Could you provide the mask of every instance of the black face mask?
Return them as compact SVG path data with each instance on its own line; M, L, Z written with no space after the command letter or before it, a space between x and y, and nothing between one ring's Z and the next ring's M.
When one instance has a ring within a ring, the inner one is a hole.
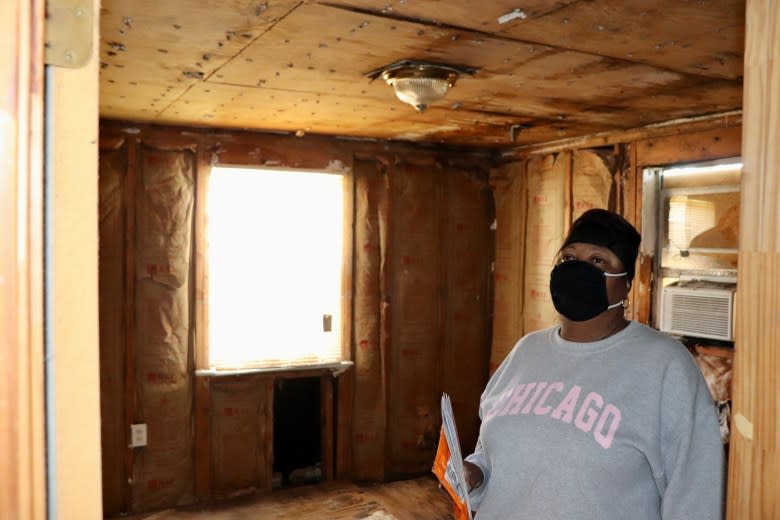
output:
M592 318L609 309L622 305L623 301L610 305L608 299L606 285L606 277L615 277L626 276L627 272L614 274L604 272L590 263L583 261L573 260L557 264L551 273L550 288L553 302L556 310L565 317L572 321L584 321Z

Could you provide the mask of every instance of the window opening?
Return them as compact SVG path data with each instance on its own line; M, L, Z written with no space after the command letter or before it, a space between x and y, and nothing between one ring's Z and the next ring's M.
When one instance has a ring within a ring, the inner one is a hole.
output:
M208 186L206 214L207 224L206 248L208 259L208 369L271 368L314 365L338 362L342 359L342 275L344 252L344 175L331 173L220 166L212 168Z
M653 326L683 336L701 337L728 342L733 334L733 294L737 278L741 162L737 159L690 165L645 169L645 188L651 187L645 200L647 206L643 220L643 235L653 244L645 244L642 248L655 249Z

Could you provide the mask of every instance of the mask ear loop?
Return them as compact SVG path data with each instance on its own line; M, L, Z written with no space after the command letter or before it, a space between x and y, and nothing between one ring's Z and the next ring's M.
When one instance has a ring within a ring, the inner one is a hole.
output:
M620 306L624 309L628 309L628 299L626 298L618 302L607 307L607 310ZM611 273L603 272L604 277L618 277L625 276L629 273L625 272L621 273ZM626 282L629 289L630 289L630 282L627 278Z

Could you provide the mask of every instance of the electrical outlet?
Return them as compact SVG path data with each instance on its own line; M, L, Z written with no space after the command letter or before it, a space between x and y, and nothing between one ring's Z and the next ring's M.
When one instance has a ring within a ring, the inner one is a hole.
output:
M131 433L130 446L131 448L146 446L147 444L147 424L131 424Z

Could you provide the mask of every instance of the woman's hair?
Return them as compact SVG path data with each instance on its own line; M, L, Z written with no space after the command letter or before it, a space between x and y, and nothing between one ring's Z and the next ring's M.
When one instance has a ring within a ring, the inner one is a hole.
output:
M632 281L635 273L635 264L641 240L641 236L635 228L623 217L610 211L602 209L590 209L574 221L560 249L564 248L572 243L578 242L592 244L608 248L620 259L627 273L628 281Z

